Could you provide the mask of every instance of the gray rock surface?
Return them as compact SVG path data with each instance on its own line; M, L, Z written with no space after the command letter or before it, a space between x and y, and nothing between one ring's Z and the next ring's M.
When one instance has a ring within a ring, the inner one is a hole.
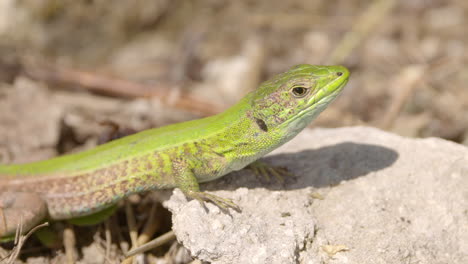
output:
M306 130L263 160L271 165L287 167L295 176L287 178L284 184L274 181L266 182L247 169L230 174L217 181L206 184L201 187L221 196L232 198L242 209L241 213L231 211L228 215L209 203L204 209L196 200L188 202L178 189L165 205L173 212L173 227L179 241L192 252L194 257L214 263L432 263L468 263L468 148L437 138L421 139L408 139L368 127Z

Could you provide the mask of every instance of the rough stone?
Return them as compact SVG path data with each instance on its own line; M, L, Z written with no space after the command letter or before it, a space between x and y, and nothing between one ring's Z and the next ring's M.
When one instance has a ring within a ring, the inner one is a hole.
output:
M287 178L284 184L272 181L266 182L247 169L227 175L220 180L203 185L202 188L220 196L233 199L242 209L241 214L232 210L228 215L209 203L204 209L196 200L188 202L178 189L165 205L173 212L173 228L179 241L190 250L194 257L214 263L428 263L468 263L468 151L466 147L437 138L419 139L405 138L368 127L349 127L351 128L306 130L291 141L268 156L264 161L275 166L287 167L294 176Z

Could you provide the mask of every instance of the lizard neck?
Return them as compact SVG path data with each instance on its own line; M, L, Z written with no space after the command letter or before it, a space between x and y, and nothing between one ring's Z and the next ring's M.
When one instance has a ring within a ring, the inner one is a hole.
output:
M205 144L211 149L205 152L212 160L216 158L209 152L213 152L224 159L217 159L225 162L223 170L217 171L215 178L220 177L231 171L239 170L283 144L296 135L300 131L285 131L279 127L274 127L269 125L262 119L255 115L255 109L252 107L249 94L237 105L228 110L217 117L215 122L223 125L223 129L219 129L216 133L206 140ZM198 180L204 181L213 180L213 175L206 175Z

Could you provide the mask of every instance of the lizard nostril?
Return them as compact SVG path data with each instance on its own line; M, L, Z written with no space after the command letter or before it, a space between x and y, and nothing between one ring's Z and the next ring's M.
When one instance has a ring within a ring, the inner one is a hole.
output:
M342 76L344 74L341 72L337 72L336 75L338 76Z

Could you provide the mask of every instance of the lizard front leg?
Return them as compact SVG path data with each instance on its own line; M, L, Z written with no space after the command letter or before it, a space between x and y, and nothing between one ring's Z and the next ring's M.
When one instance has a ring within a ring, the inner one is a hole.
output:
M175 180L177 187L181 189L186 196L190 198L195 199L202 203L205 201L211 202L213 203L222 209L227 210L228 208L232 208L237 211L240 211L240 209L231 199L225 198L220 197L206 192L201 192L199 186L196 176L192 169L187 165L189 165L186 161L178 160L174 162Z
M34 227L46 218L47 214L47 209L46 202L38 195L33 193L17 192L7 192L0 193L0 239L9 236L14 235L17 229L20 228L24 231L27 231Z

